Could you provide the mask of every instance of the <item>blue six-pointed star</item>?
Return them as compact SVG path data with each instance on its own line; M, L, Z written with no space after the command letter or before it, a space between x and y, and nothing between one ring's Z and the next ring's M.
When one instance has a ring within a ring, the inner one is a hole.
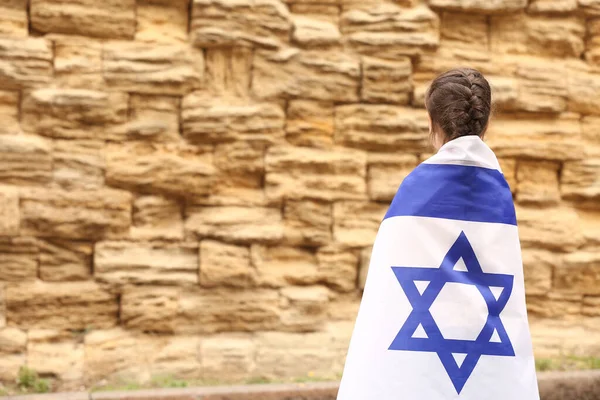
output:
M515 356L514 350L499 315L505 307L512 292L514 276L510 275L488 273L484 273L472 247L463 231L461 233L444 258L439 268L427 268L395 266L391 268L413 308L409 316L390 346L388 350L398 350L437 353L456 390L460 394L482 355L497 356ZM476 286L487 304L488 314L486 322L481 332L475 340L467 340L445 339L430 311L430 307L446 283L457 283ZM421 295L414 281L426 281L430 283ZM420 324L428 337L413 337ZM462 257L467 271L455 270L455 266ZM456 361L453 354L467 354L460 366ZM490 288L503 288L497 299ZM495 331L499 340L491 340Z

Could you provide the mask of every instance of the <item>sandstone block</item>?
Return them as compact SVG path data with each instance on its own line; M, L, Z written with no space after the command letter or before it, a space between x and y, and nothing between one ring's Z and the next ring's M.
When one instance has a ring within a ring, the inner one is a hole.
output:
M17 354L26 352L27 342L27 333L17 328L11 327L7 327L0 330L0 351L3 357L9 354Z
M94 275L100 281L115 284L138 283L157 284L196 284L198 280L198 270L199 264L197 248L191 245L179 244L167 245L118 242L100 242L95 245L94 258Z
M392 200L402 182L418 164L418 156L392 153L370 153L368 157L368 185L369 199L377 201L384 201L388 202Z
M286 137L287 141L294 145L299 146L318 147L325 148L333 146L334 122L334 107L332 103L311 101L307 100L291 100L288 105L287 111L286 128Z
M558 207L547 209L537 209L531 208L517 207L517 216L519 223L519 230L521 242L525 247L540 248L562 251L571 251L575 250L584 244L585 240L580 226L579 219L576 212L568 208Z
M52 47L50 42L46 39L29 37L25 38L10 38L0 38L0 80L3 90L10 89L18 89L32 87L42 85L48 83L52 75Z
M340 43L341 35L337 26L338 25L327 21L303 15L295 15L292 19L294 28L292 38L295 43L302 47L318 47L334 45Z
M388 105L372 105L358 104L356 105L345 105L336 107L335 114L335 139L336 143L358 148L379 151L402 150L408 152L421 152L425 150L427 145L428 121L426 111Z
M320 51L310 50L304 51L292 48L285 48L278 51L257 51L255 55L252 84L252 92L260 98L284 97L289 98L300 98L327 101L349 102L358 100L358 93L360 73L360 64L358 58L351 55L330 50L326 51Z
M184 97L182 104L182 114L183 136L192 141L203 143L217 143L249 140L267 144L273 143L284 136L284 111L277 104L261 102L255 103L243 99L225 98L216 98L208 93L196 92Z
M350 7L342 13L340 23L342 33L348 37L349 44L359 53L375 57L394 60L406 56L417 56L427 51L435 49L439 42L439 17L424 4L409 9L393 3L381 3L377 2L368 7L360 5L356 7Z
M600 101L595 94L600 86L600 74L597 74L584 71L579 71L572 67L568 75L568 106L570 111L585 114L591 114L596 115L600 114Z
M527 11L531 13L552 14L562 14L571 12L576 10L578 6L578 0L532 0L529 4Z
M210 48L205 50L206 60L206 81L209 91L222 95L227 94L232 97L237 98L247 98L249 94L251 81L251 75L253 60L253 49L245 47L226 47L224 48Z
M580 315L582 308L582 300L583 296L580 294L550 293L544 296L527 295L527 310L532 316L537 317L560 319Z
M365 197L366 193L365 177L366 173L366 155L360 151L341 148L334 148L328 151L323 150L285 146L278 146L269 149L266 156L266 195L272 199L310 199L330 201L340 199L360 199Z
M313 253L309 251L297 248L280 246L272 247L260 246L256 245L251 248L251 252L252 264L258 273L257 281L259 285L269 287L284 287L290 285L308 285L317 283L319 281L317 259Z
M362 291L356 290L351 292L339 294L335 293L331 293L328 309L328 321L345 322L351 321L355 322L356 320L360 305L362 295Z
M51 146L49 142L39 137L31 135L0 135L0 182L23 185L29 185L42 184L47 182L51 179L52 169L52 163Z
M6 314L4 294L4 285L0 283L0 329L5 327L6 325Z
M12 188L8 187L0 187L0 236L11 236L18 235L20 224L19 199L18 192Z
M26 0L7 0L0 7L0 15L2 15L2 19L0 19L0 35L11 37L24 37L28 36L28 27L27 4Z
M251 208L235 206L218 206L216 207L203 207L196 209L191 209L185 224L186 231L194 234L199 237L218 239L228 242L238 242L242 243L257 242L277 242L283 238L283 227L282 218L279 208L255 207Z
M82 191L66 191L55 189L31 189L21 191L21 225L22 233L34 235L40 237L52 237L76 239L99 238L123 235L129 229L131 221L131 195L125 192L109 189Z
M188 14L189 0L175 1L171 2L165 1L142 0L137 2L136 13L137 18L136 25L135 40L155 43L183 42L187 41Z
M124 288L121 300L120 315L120 319L127 329L140 330L147 332L155 332L172 333L174 330L174 319L178 311L179 297L178 289L171 287L143 286L133 287L129 286Z
M542 250L532 249L523 249L522 253L526 293L529 295L542 295L548 293L552 287L552 278L554 273L554 269L560 267L563 261L563 255Z
M556 118L519 119L519 120L506 117L496 119L490 126L488 143L498 157L514 157L541 160L560 161L581 159L585 155L581 138L581 130L577 122L580 116L570 114L566 114ZM552 140L547 139L552 136Z
M26 354L11 354L9 355L3 355L0 361L0 379L6 382L15 382L18 377L18 373L21 367L26 365Z
M596 317L600 317L600 297L584 296L583 301L583 306L582 313L587 316Z
M229 177L238 177L249 181L247 187L262 187L260 182L256 183L251 181L256 180L264 175L264 146L259 143L245 141L239 142L226 143L215 146L214 162L217 168L222 172L226 172Z
M67 281L86 280L91 277L92 269L92 258L93 248L92 243L72 241L68 241L57 239L50 239L46 240L38 240L38 245L40 249L40 271L39 275L42 280L47 281Z
M478 50L484 54L489 51L489 38L488 32L489 28L488 19L489 17L485 15L476 15L468 13L446 11L441 14L441 23L440 30L442 45L447 48L454 48Z
M600 253L592 251L581 251L575 253L569 254L564 257L564 264L555 270L554 281L554 286L558 289L566 290L581 294L585 294L596 295L600 294Z
M116 127L127 120L128 95L121 93L100 91L84 89L68 89L46 88L33 91L25 95L22 106L22 123L24 131L52 137L70 139L108 139L119 138Z
M124 127L126 138L150 141L161 142L169 142L178 141L180 137L179 128L180 100L175 97L133 94L130 98L130 120Z
M181 95L200 86L204 67L203 57L201 52L186 45L127 42L114 42L105 44L103 55L103 74L108 86L116 90L163 95Z
M325 288L321 286L297 287L292 286L281 289L282 303L281 321L283 330L289 330L295 332L307 332L319 330L327 319L327 307L329 300L329 291Z
M517 184L516 171L517 173L517 160L513 159L502 158L498 160L503 174L506 180L510 187L513 194L516 192Z
M505 13L521 10L527 7L527 0L446 0L429 0L429 5L435 8L448 9L456 11L487 13Z
M338 291L345 292L353 291L357 286L357 281L359 262L358 256L353 252L342 247L334 246L327 246L319 249L317 253L318 271L319 281L324 284Z
M0 134L11 134L20 133L19 112L19 92L15 91L0 91L0 118L2 118L3 123L0 127Z
M597 206L600 198L600 158L589 158L579 162L566 162L563 167L562 171L561 188L562 194L565 198L575 200L590 206Z
M340 8L337 4L338 0L329 1L325 0L321 0L317 3L309 2L292 2L289 5L290 11L295 15L302 15L332 23L336 26L339 26L339 20Z
M280 295L275 291L263 289L248 291L242 291L235 289L199 290L195 291L189 291L182 292L175 325L176 332L187 333L212 333L219 332L273 330L281 326L280 313Z
M283 216L285 227L284 236L286 241L293 245L312 246L324 245L331 241L332 209L330 204L312 201L300 201L290 200L285 202Z
M368 274L369 267L372 250L372 247L367 247L362 249L360 255L360 264L358 280L358 287L362 290L365 286Z
M11 324L26 328L61 329L85 329L90 327L99 328L111 327L117 324L118 304L116 296L107 292L92 282L46 283L39 281L12 285L6 288L6 309L7 321Z
M162 193L183 197L187 196L208 194L213 183L213 177L215 170L208 155L203 157L204 150L200 148L179 146L166 146L139 144L126 145L116 144L107 147L107 170L106 179L108 184L136 190L147 193Z
M408 104L412 90L412 65L411 60L407 57L401 58L397 61L390 61L368 57L364 57L363 62L361 93L361 100L374 103L380 102L387 103Z
M597 16L600 15L600 1L596 0L578 0L578 2L580 9L582 9L585 14L593 16Z
M38 274L39 258L39 250L35 238L24 237L0 238L0 281L10 281L15 282L36 280Z
M383 204L364 202L338 202L334 204L333 212L334 218L333 233L335 241L344 245L352 247L363 247L371 245L374 241L379 226L387 210L388 206Z
M566 111L567 107L568 91L567 82L568 84L567 71L562 65L557 65L550 67L546 59L535 59L525 62L520 62L515 72L518 90L518 94L515 103L503 105L505 110L514 109L512 110L545 113L558 113Z
M87 37L79 37L71 35L58 35L51 35L54 46L54 65L55 79L61 87L88 89L101 89L104 84L102 73L102 58L103 44L101 40L93 40Z
M53 174L54 180L62 187L66 189L96 189L101 187L104 183L105 170L104 143L96 141L80 140L82 141L60 140L53 141Z
M524 13L504 16L492 17L491 28L491 48L493 52L517 54L533 54L557 57L574 57L578 58L582 55L585 48L584 42L585 32L585 21L577 17L568 17L549 19L541 17L526 16ZM512 28L519 25L522 29L516 30ZM560 28L560 34L557 33Z
M31 23L33 28L43 33L55 32L105 38L132 38L135 30L135 0L112 0L100 2L89 0L83 0L75 3L67 0L32 0L30 6Z
M43 376L51 376L55 377L64 383L70 381L80 382L83 377L84 363L84 345L71 337L62 337L61 332L53 331L44 331L30 330L28 334L29 338L27 346L27 366Z
M255 369L256 346L254 340L250 337L246 335L234 334L221 334L221 335L205 338L201 340L200 349L201 367L204 379L223 379L223 371L227 370L227 379L246 379L254 373Z
M134 200L133 206L132 227L130 233L132 238L142 240L164 239L165 240L175 240L183 238L183 223L181 207L177 201L158 196L140 196Z
M190 33L194 45L202 48L209 47L248 46L277 47L288 41L291 24L289 12L286 6L278 0L244 0L235 2L224 0L193 0Z
M203 372L201 368L200 351L200 338L192 336L181 336L171 337L167 336L159 337L145 336L141 347L149 350L149 375L160 382L163 376L167 383L170 377L179 377L190 380L200 380L203 376Z
M591 209L586 209L580 208L575 210L579 216L580 224L585 240L585 246L592 248L600 246L600 214L597 210Z
M205 287L227 286L238 287L250 287L255 285L257 278L257 273L250 263L250 248L221 243L216 241L205 240L200 243L200 273L199 280L201 285Z
M560 164L550 162L530 161L520 161L517 167L517 201L521 203L546 204L557 204L560 200L559 184L558 180Z

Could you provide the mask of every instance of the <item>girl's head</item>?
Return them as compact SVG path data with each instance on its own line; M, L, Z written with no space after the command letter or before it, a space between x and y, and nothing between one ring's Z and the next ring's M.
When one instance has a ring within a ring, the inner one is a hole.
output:
M430 117L430 129L432 143L436 150L449 141L464 136L478 136L483 138L487 127L491 111L491 91L489 83L477 70L465 68L451 70L440 75L432 83L425 95L425 105Z

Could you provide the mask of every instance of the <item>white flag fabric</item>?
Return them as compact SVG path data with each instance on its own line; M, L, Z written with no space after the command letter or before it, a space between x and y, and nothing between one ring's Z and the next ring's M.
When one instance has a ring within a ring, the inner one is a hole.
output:
M364 293L354 330L337 400L539 400L539 395L526 309L522 260L514 205L512 195L493 152L479 137L457 138L443 146L437 154L416 168L402 183L380 227L374 244Z

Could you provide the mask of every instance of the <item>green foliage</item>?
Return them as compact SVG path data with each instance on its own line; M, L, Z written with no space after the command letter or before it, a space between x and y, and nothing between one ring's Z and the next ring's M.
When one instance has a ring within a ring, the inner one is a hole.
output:
M19 371L17 381L17 385L21 391L28 393L46 393L51 390L51 386L49 381L45 379L40 379L36 371L33 370L24 366L22 366Z

